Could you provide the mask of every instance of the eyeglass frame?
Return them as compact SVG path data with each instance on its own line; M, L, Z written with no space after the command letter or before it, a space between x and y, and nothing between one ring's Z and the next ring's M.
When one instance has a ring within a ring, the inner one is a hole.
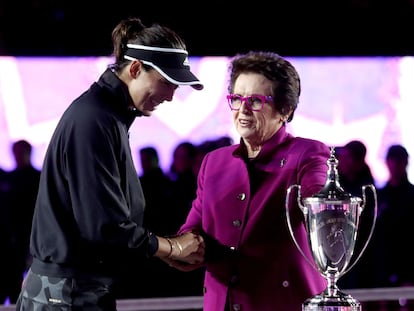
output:
M246 103L246 107L251 111L261 111L263 108L265 103L270 101L273 102L273 96L268 95L254 94L244 97L240 95L234 94L228 94L226 97L229 106L232 111L239 111L243 102ZM261 107L257 109L253 109L249 103L249 100L253 98L257 98L261 100ZM241 101L240 106L239 108L234 108L231 103L235 98L235 97Z

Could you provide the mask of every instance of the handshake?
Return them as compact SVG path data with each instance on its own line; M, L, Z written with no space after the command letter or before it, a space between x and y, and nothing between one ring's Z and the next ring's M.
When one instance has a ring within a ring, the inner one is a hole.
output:
M183 271L191 271L203 265L205 252L205 245L203 237L192 232L188 232L181 235L170 237L158 237L159 247L156 255L165 262L176 269Z

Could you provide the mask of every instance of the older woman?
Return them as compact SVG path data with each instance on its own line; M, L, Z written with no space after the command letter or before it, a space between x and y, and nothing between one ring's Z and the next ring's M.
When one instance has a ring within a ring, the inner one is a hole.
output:
M228 102L236 128L241 137L240 143L215 150L205 156L198 177L198 191L190 212L179 232L198 231L204 235L206 245L204 311L233 310L254 311L301 310L302 303L308 298L322 291L326 285L325 281L300 253L294 243L287 226L285 214L285 200L290 184L300 184L302 196L310 196L320 191L325 183L327 168L326 162L329 156L329 148L319 141L293 136L286 131L286 124L292 120L300 96L300 80L297 72L290 62L276 54L268 52L251 52L244 55L238 55L231 61ZM291 212L291 220L295 236L305 254L311 259L302 214L298 209ZM170 260L177 268L189 270L197 266L186 266Z

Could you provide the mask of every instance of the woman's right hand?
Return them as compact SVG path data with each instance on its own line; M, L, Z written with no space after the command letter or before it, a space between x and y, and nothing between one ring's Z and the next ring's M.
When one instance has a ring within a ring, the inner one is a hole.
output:
M194 264L196 265L204 263L205 248L205 244L203 238L199 235L192 232L188 232L181 235L173 237L166 237L164 238L158 237L159 243L159 247L158 252L155 254L162 259L174 260L189 264Z
M188 232L170 239L173 244L173 251L169 257L169 259L173 259L188 263L189 264L199 264L204 262L205 244L203 239L200 235L190 232Z

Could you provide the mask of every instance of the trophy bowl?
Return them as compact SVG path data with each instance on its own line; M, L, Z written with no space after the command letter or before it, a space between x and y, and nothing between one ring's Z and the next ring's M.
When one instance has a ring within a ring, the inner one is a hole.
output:
M359 301L339 289L337 285L338 279L353 267L366 249L372 235L377 215L377 199L374 185L366 185L362 187L363 198L357 197L345 192L338 182L337 166L338 162L334 155L333 147L331 149L331 155L327 162L328 168L326 183L323 189L312 197L302 198L300 185L293 185L288 188L286 200L286 213L289 230L295 244L298 249L308 262L324 276L327 281L327 286L325 290L313 297L308 298L302 305L302 311L361 311L361 305ZM297 203L303 214L309 244L313 260L307 257L296 240L291 224L289 211L293 189L296 189ZM371 190L374 206L373 222L368 237L359 253L354 255L355 244L358 236L360 217L366 206L367 200L367 190Z

